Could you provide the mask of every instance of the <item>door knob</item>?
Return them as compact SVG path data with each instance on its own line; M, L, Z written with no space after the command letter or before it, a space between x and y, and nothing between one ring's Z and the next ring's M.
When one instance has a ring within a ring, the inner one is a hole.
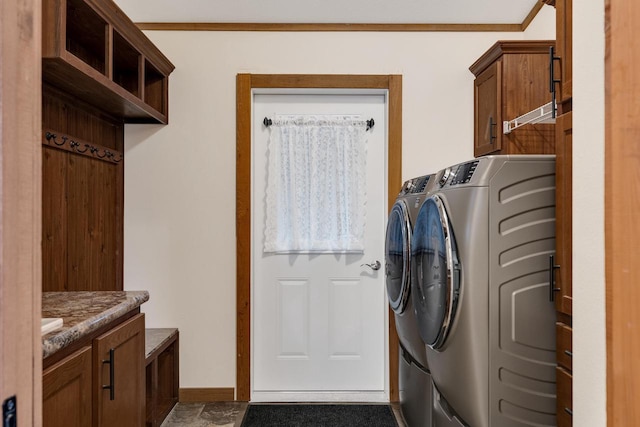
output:
M375 271L379 270L381 266L381 265L380 261L376 260L375 262L369 263L361 264L361 266L366 266L370 268Z

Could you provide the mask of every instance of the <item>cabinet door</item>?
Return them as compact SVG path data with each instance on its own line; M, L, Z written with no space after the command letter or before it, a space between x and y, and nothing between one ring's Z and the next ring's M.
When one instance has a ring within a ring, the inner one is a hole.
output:
M559 67L555 66L555 78L562 80L558 89L557 103L560 103L567 100L572 97L572 0L556 0L556 34L557 40L556 51L556 55L560 58Z
M94 403L95 407L94 416L94 425L100 427L140 427L144 425L145 419L145 368L144 364L145 340L145 323L143 314L139 314L94 340Z
M480 156L495 152L500 150L502 145L502 129L501 94L501 67L502 61L498 60L490 66L477 77L474 82L474 110L475 114L474 121L474 156Z
M43 427L86 427L91 425L92 415L91 387L92 381L92 351L91 347L85 347L54 365L46 369L43 373Z
M560 289L555 298L556 310L561 313L571 316L572 312L572 112L558 116L556 123L556 258L555 263L560 266L555 275L556 287Z
M562 368L558 367L556 369L557 393L557 404L556 408L557 414L557 427L572 427L572 377L571 373Z

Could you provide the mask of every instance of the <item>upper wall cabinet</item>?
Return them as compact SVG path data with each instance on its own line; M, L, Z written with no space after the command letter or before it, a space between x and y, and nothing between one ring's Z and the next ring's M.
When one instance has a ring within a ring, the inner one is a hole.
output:
M554 65L554 79L560 84L556 89L558 91L557 100L559 107L559 114L563 114L571 110L572 86L572 0L558 0L555 2L556 10L556 35L557 41Z
M175 67L111 0L43 0L43 80L78 98L130 123L168 123L168 77Z
M475 76L474 87L474 156L492 154L553 154L555 150L554 124L539 124L523 126L505 135L502 122L515 119L551 101L549 65L550 59L550 48L555 45L555 41L498 41L469 68Z

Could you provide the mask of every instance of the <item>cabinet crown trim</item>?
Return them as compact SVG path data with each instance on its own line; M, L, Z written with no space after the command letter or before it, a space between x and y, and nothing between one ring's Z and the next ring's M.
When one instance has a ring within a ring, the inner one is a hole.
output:
M555 40L521 40L511 41L499 40L492 46L475 62L468 68L476 77L485 70L493 63L505 54L520 54L543 53L549 52L549 46L555 46Z

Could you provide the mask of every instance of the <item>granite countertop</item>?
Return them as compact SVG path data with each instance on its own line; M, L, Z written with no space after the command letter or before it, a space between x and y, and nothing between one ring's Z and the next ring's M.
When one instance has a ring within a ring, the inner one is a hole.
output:
M63 318L63 327L43 336L43 359L66 347L85 336L129 312L137 308L149 299L148 291L81 291L77 292L42 292L42 318Z

